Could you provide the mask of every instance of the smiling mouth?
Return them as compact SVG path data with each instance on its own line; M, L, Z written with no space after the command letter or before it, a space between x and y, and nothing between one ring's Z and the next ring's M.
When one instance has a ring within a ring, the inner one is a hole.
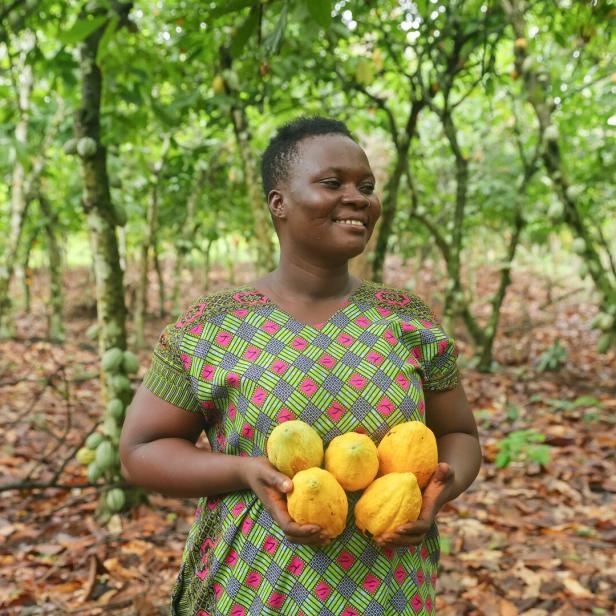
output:
M368 226L365 223L359 220L353 219L335 219L334 222L340 224L357 227L360 228L364 229Z

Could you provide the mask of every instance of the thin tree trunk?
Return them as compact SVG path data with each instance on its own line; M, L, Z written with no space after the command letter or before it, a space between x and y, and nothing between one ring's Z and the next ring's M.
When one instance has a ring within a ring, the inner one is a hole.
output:
M250 143L250 137L247 117L244 108L236 107L231 112L236 140L242 163L245 184L249 200L249 205L253 215L255 226L255 236L257 252L257 269L261 272L271 271L275 266L275 251L272 239L272 227L268 217L268 211L260 188L261 184L256 171L256 164Z
M158 243L155 236L153 239L153 261L154 269L156 273L159 299L159 307L158 316L162 319L165 315L165 302L166 294L163 273L158 247Z
M361 254L354 258L349 263L349 272L362 280L371 280L373 275L372 263L376 247L380 224L380 220L379 220L365 249Z
M62 255L56 234L57 224L57 217L53 211L45 195L39 191L38 200L44 220L45 239L49 264L48 335L51 340L58 341L64 341L63 307L64 303L64 297L62 285Z
M180 300L182 284L182 278L184 267L184 262L185 258L183 252L178 248L176 248L176 257L173 268L173 282L171 302L172 310L172 314L178 314L180 311Z
M232 237L226 236L224 240L225 250L226 248L225 260L228 276L228 281L231 286L235 285L235 251L233 246L233 242Z
M272 237L273 230L263 195L260 189L261 183L258 177L257 166L250 142L251 140L249 121L244 108L237 98L231 108L230 115L242 164L244 179L250 207L254 221L254 235L257 251L257 259L256 266L258 271L263 272L271 271L275 266L275 249ZM220 55L221 67L226 70L232 70L233 58L228 47L222 46L219 51ZM225 79L224 84L226 93L232 97L235 93L234 88Z
M468 190L468 179L469 175L467 158L462 154L457 137L457 130L450 110L446 106L440 114L445 134L449 142L455 160L456 192L456 197L453 221L453 227L449 244L449 258L447 262L448 279L449 283L446 288L443 313L445 322L452 328L454 315L457 311L456 307L461 301L463 295L460 274L460 267L464 221Z
M389 240L393 227L394 220L397 209L398 196L401 179L407 168L410 144L417 131L417 124L419 113L425 104L422 99L412 101L411 107L402 139L398 140L393 135L396 146L396 160L394 169L386 184L382 206L381 220L376 241L376 245L372 258L372 279L379 282L383 281L383 269Z
M146 232L141 245L135 304L133 319L135 342L136 348L143 348L145 343L144 330L145 317L147 312L148 273L151 253L154 247L157 228L158 206L160 177L164 166L164 162L170 146L170 138L166 137L163 144L159 160L155 163L153 171L154 179L152 183L146 211ZM161 293L161 287L159 281L159 293Z
M208 238L205 249L204 254L204 290L208 291L210 287L210 281L211 259L211 251L214 239Z
M31 311L31 291L33 280L33 274L32 269L30 266L30 261L32 249L36 241L36 230L31 230L24 243L19 275L22 285L23 305L25 313L29 314Z
M9 289L15 266L24 222L29 202L29 198L26 188L26 170L20 156L16 156L13 170L11 186L10 217L10 223L7 242L3 257L4 265L0 267L0 338L10 337L12 330L10 323L9 315L11 304ZM15 131L15 140L18 147L26 149L28 140L28 128L30 116L30 98L33 86L33 76L32 67L24 62L20 69L20 75L17 81L18 87L19 118Z
M141 245L139 261L139 270L136 287L133 317L134 343L136 348L143 348L144 344L144 323L147 306L148 272L148 260L149 246L144 238Z
M174 266L172 301L173 310L175 314L180 311L180 296L183 277L185 268L186 258L195 244L197 237L197 226L195 214L208 174L208 168L199 160L196 166L196 176L193 187L187 201L186 212L186 217L184 223L178 231L178 240L175 245L176 259ZM207 290L207 283L204 289Z

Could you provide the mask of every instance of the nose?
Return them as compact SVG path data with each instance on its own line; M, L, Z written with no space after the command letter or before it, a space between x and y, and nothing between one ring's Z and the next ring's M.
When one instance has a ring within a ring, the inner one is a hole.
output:
M368 196L360 191L354 184L348 184L345 188L344 192L342 196L342 201L344 204L353 205L356 207L368 207L370 204L370 200Z

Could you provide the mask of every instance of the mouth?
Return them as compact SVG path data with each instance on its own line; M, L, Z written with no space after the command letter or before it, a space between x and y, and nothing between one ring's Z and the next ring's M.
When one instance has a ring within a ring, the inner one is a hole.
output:
M360 228L361 229L367 229L367 224L363 220L350 218L339 218L334 220L335 223L347 226Z

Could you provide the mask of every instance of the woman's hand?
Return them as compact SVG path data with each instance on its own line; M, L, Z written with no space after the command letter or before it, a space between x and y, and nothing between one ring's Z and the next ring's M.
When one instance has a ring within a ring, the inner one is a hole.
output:
M291 519L288 512L285 494L291 492L293 488L292 481L285 475L276 470L266 457L262 457L247 458L244 473L246 483L263 503L265 508L276 523L280 526L288 540L293 543L311 545L324 545L330 541L320 526L309 524L298 524Z
M424 540L434 521L435 516L443 505L448 499L448 493L453 485L454 479L454 470L449 464L440 462L424 490L422 496L422 506L418 520L400 526L394 531L375 537L375 541L379 546L393 548L419 544Z

